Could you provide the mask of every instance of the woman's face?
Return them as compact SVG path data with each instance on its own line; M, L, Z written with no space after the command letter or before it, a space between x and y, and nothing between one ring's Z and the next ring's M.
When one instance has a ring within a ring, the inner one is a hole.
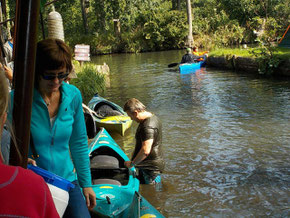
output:
M39 88L44 91L49 93L58 91L60 87L62 82L66 79L69 73L67 71L66 67L62 67L62 68L55 70L49 70L45 71L40 75Z

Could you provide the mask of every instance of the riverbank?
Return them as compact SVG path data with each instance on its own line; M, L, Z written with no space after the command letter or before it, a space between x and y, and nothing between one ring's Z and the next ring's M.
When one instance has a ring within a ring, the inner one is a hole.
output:
M255 58L243 57L233 55L231 58L223 56L217 57L213 57L209 56L207 60L207 66L212 67L237 71L241 71L246 72L259 74L259 64L256 60ZM290 77L290 58L287 60L282 60L276 69L274 69L273 75Z
M290 77L290 49L276 46L249 47L245 46L245 48L223 48L214 50L210 52L207 61L207 66L213 67L231 70L251 73L258 74L262 74L278 76L285 76Z

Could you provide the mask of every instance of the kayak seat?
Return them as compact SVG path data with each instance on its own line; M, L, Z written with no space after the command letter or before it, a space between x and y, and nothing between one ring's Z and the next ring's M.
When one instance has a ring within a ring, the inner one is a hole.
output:
M93 155L91 158L90 163L92 182L94 184L105 184L124 185L128 184L129 178L129 172L128 168L125 168L122 159L118 159L114 154L106 155L109 153L103 152L106 150L103 150L99 149L98 152L92 153Z
M94 179L96 180L92 180L93 185L102 184L109 184L114 185L121 186L121 183L119 181L111 179Z
M116 109L118 108L112 107L114 106L104 102L102 102L98 104L94 107L94 110L99 116L103 117L114 116L119 116L123 114Z
M94 157L90 160L90 165L91 169L119 169L119 162L117 158L112 156L106 155L98 155Z

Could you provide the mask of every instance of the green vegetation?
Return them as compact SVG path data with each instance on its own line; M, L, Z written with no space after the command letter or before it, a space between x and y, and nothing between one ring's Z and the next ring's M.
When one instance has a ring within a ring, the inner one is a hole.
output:
M254 49L251 48L247 49L233 48L235 49L227 48L222 48L215 50L211 51L209 55L213 57L226 56L232 56L234 55L244 57L254 57L254 55L250 52Z
M186 45L188 29L186 1L174 0L112 0L108 1L92 0L67 0L65 1L55 1L53 5L61 15L63 20L65 33L65 40L72 48L77 44L81 43L90 45L92 55L120 52L138 52L168 50L184 48ZM271 73L285 59L289 58L289 49L285 49L273 47L278 41L289 24L290 16L290 2L286 0L270 0L264 1L242 0L195 0L191 2L192 14L192 30L194 45L211 51L210 56L225 56L228 60L234 55L238 56L255 58L259 65L260 73ZM15 0L8 0L9 17L14 17ZM44 32L48 32L46 25L51 6L44 8L43 15L45 27ZM83 79L89 81L85 84L93 84L84 93L91 93L96 92L96 87L89 77ZM82 70L91 74L94 70L93 66L87 66ZM254 45L245 49L241 48L243 44ZM236 49L220 49L226 47L241 47ZM39 39L42 39L42 30L39 28ZM81 2L89 2L82 9ZM82 88L81 81L76 84ZM79 77L83 77L81 72Z
M98 93L103 94L105 91L105 76L97 71L96 65L90 63L86 63L82 66L79 65L78 62L74 62L75 68L78 78L73 79L69 82L74 85L81 91L84 103L87 104L94 94Z
M287 57L279 55L277 51L278 51L277 47L273 47L269 42L267 45L261 45L259 49L256 49L250 52L255 56L255 58L259 65L259 69L258 70L260 74L272 74L278 67L282 60L281 56L282 57ZM289 55L288 58L290 57Z
M221 49L215 50L210 52L210 56L215 57L226 57L227 59L231 59L234 55L242 57L255 58L255 59L259 65L259 69L258 70L260 74L272 74L274 71L279 65L283 60L289 60L290 58L290 48L282 48L274 46L270 44L266 45L260 45L260 47L254 48L246 48L242 49L238 48L232 49Z
M184 48L187 37L188 28L186 10L186 1L172 0L112 0L108 1L90 0L86 8L85 7L87 22L84 26L80 0L67 0L65 1L56 1L54 4L56 10L62 15L64 26L66 42L72 47L76 44L83 43L91 45L91 54L102 54L116 52L135 52L165 50ZM289 24L290 16L290 2L287 0L271 0L264 1L242 0L195 0L191 2L193 19L192 24L194 43L197 46L209 49L220 47L236 46L242 44L252 44L261 41L277 42ZM48 5L43 12L44 23L45 29L44 31L47 35L47 17L51 9ZM14 17L15 0L7 0L10 9L8 17ZM41 29L39 29L39 38L42 38ZM179 1L180 7L177 6Z
M220 48L210 52L210 56L214 57L223 56L232 56L234 55L244 57L250 57L254 58L256 53L261 53L263 49L261 48L245 48L247 49L241 48L232 48L234 49L228 48ZM289 59L290 57L290 48L284 48L276 47L272 47L273 51L273 54L282 60Z

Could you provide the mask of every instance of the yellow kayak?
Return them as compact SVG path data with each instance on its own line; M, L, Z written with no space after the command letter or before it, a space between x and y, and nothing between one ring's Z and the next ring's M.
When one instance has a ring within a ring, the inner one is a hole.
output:
M132 120L130 118L119 105L116 104L103 98L97 94L90 100L89 104L88 102L88 107L91 112L94 121L97 127L104 127L107 131L112 132L116 132L123 136L124 136L126 130L130 128L132 124Z
M124 136L126 130L132 125L132 121L129 116L121 115L119 116L112 116L101 119L99 119L96 123L98 127L104 127L107 131L112 132L116 132L123 136Z

